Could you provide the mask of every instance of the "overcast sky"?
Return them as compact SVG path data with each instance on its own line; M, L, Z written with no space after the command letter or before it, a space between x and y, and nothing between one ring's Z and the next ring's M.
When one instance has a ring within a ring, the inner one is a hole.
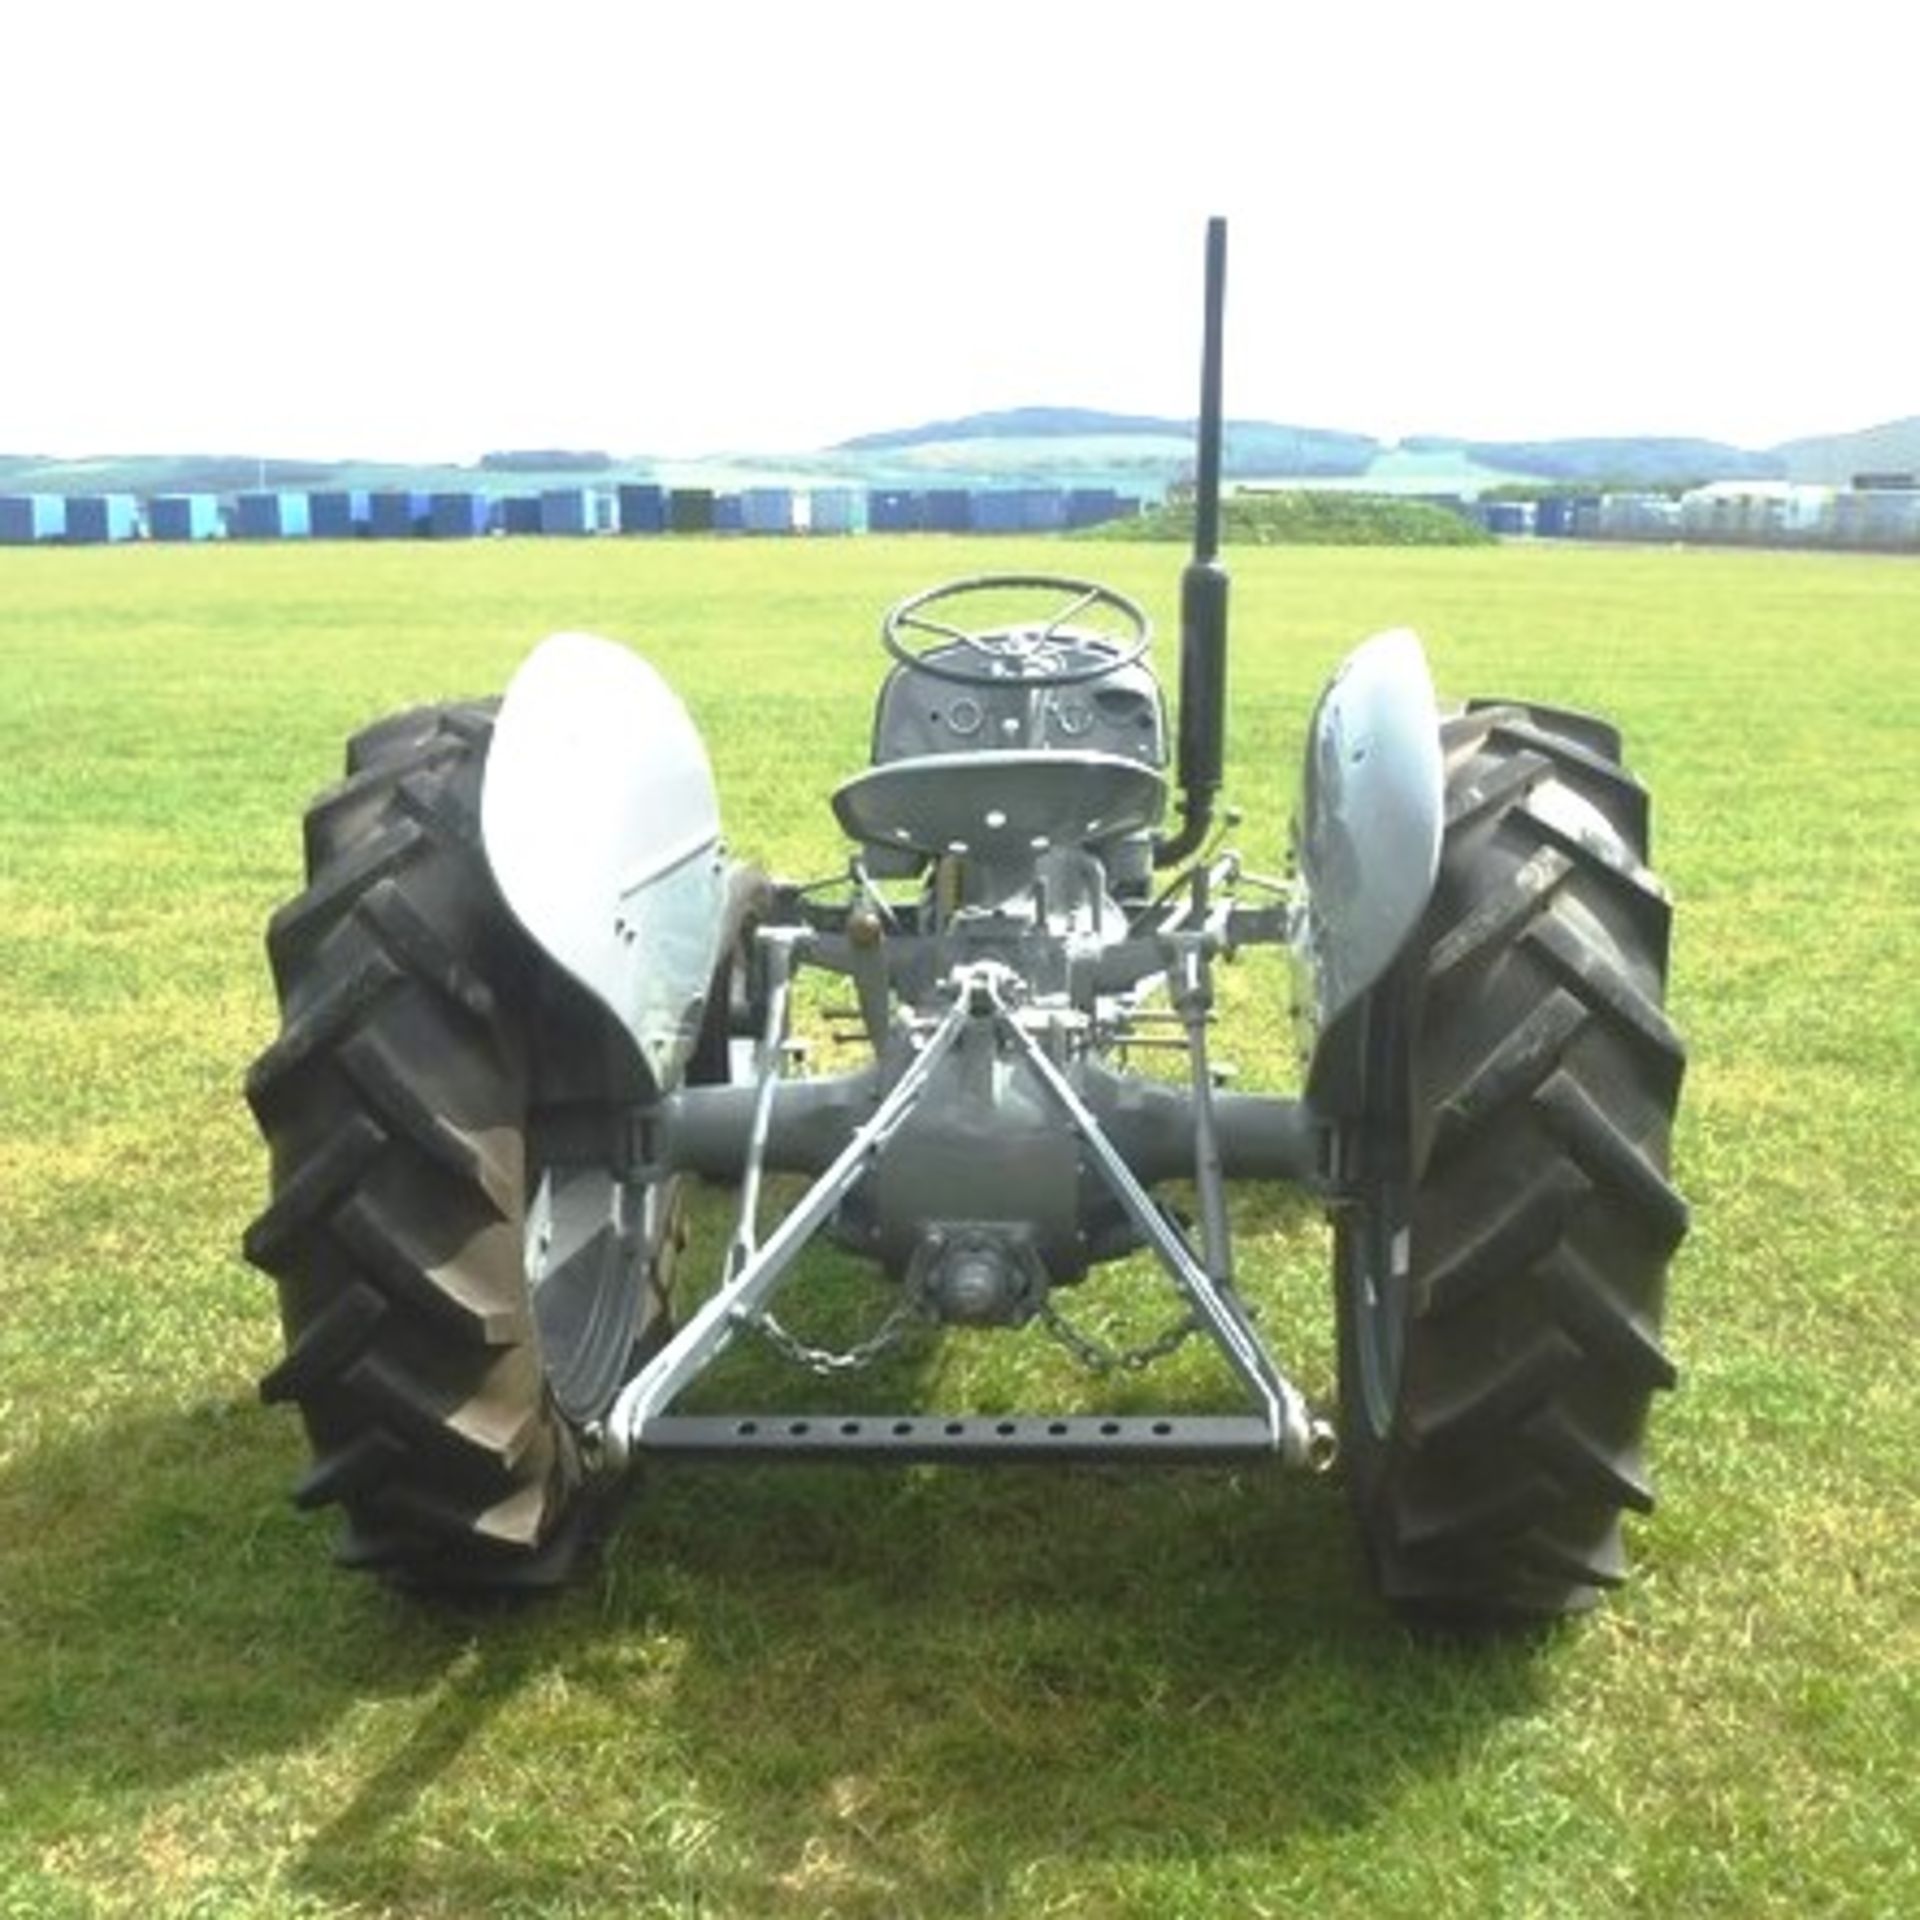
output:
M190 451L467 460L492 447L572 446L668 455L809 449L862 431L1034 402L1191 415L1206 214L1231 217L1228 412L1386 436L1692 433L1753 445L1920 412L1915 323L1920 6L1547 0L1520 5L1074 0L797 1L317 0L8 2L0 37L0 452Z

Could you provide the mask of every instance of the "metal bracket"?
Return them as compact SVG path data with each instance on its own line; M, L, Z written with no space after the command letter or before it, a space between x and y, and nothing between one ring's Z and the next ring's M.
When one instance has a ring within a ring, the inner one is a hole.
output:
M774 1292L791 1264L918 1103L935 1068L953 1046L971 1016L970 997L963 990L925 1040L911 1064L847 1145L763 1244L754 1245L751 1224L752 1193L743 1192L741 1218L729 1256L729 1271L721 1286L622 1391L607 1417L605 1437L606 1456L614 1466L623 1465L646 1425L730 1343L738 1326ZM783 963L775 973L762 1052L760 1088L755 1120L755 1146L763 1146L791 979ZM757 1194L759 1153L750 1149L747 1185Z
M1087 1458L1109 1451L1098 1440L1168 1439L1185 1433L1193 1457L1245 1450L1249 1424L1262 1436L1261 1448L1294 1466L1323 1467L1333 1459L1334 1435L1270 1358L1225 1276L1224 1222L1209 1224L1205 1267L1150 1197L1060 1068L1028 1028L1004 990L1017 976L995 961L955 969L950 1006L925 1035L907 1069L831 1164L763 1244L754 1241L752 1216L788 1001L791 953L776 949L747 1177L727 1274L718 1290L619 1395L605 1425L605 1457L620 1467L639 1449L711 1452L786 1451L837 1424L771 1415L691 1420L666 1415L672 1400L708 1366L780 1285L795 1259L910 1116L938 1067L972 1019L987 1019L1009 1039L1089 1152L1102 1177L1259 1407L1257 1421L1221 1426L1189 1417L1141 1439L1126 1423L1103 1435L1101 1421L1014 1422L1015 1434L986 1436L991 1421L962 1421L936 1440L937 1418L909 1421L891 1440L920 1438L931 1450L920 1457L973 1457L968 1449L943 1444L972 1437L1004 1457L996 1442L1028 1434L1042 1458L1068 1458L1073 1449L1050 1443L1072 1439ZM876 1439L877 1421L839 1423L842 1452L904 1452ZM1185 997L1196 1027L1204 1014L1204 982L1193 973ZM1212 1142L1203 1128L1203 1170ZM1196 1067L1206 1071L1203 1046Z

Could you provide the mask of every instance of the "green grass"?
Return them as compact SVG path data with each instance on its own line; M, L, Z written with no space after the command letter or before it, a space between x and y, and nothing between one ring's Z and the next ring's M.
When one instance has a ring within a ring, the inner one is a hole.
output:
M1461 513L1431 502L1356 491L1326 490L1303 486L1265 491L1234 491L1221 502L1221 541L1231 548L1274 546L1342 547L1347 546L1483 546L1493 544L1493 535ZM1170 541L1192 545L1196 510L1190 500L1151 508L1136 517L1076 538Z
M0 553L0 1914L1219 1915L1905 1914L1920 1910L1915 1219L1920 1180L1920 798L1920 566L1865 557L1551 550L1236 554L1232 789L1251 852L1277 861L1299 742L1318 682L1365 631L1416 624L1443 686L1609 709L1656 794L1657 858L1680 900L1674 1005L1694 1049L1677 1162L1697 1223L1674 1274L1671 1339L1686 1376L1655 1424L1661 1510L1633 1529L1637 1576L1598 1616L1530 1643L1476 1650L1413 1643L1367 1597L1337 1487L1259 1473L1120 1476L683 1469L647 1487L596 1573L552 1605L486 1615L420 1608L327 1567L328 1524L284 1503L303 1454L296 1421L253 1397L278 1343L270 1290L235 1253L265 1171L237 1084L273 1026L259 932L296 879L298 814L355 723L402 702L497 687L543 631L581 625L634 641L680 687L710 738L732 837L791 873L835 864L825 790L861 760L882 604L940 574L1013 561L1100 572L1171 618L1175 568L1151 547L873 540L838 544L610 543ZM1268 1194L1247 1207L1246 1276L1316 1389L1328 1385L1320 1230L1300 1206ZM932 1395L1007 1401L1055 1372L1019 1338L980 1338L898 1364ZM1244 969L1222 1043L1253 1085L1287 1072L1276 982Z

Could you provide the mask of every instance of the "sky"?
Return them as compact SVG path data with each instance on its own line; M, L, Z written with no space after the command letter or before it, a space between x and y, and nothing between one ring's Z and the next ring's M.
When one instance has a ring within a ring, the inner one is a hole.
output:
M857 434L1007 405L1079 405L1190 418L1195 404L1204 218L1229 217L1228 414L1382 436L1700 435L1753 446L1920 413L1913 139L1920 8L1898 2L1541 0L1525 5L1076 0L711 0L329 0L0 2L0 453L221 452L329 459L471 460L490 448L573 447L672 457L809 450Z

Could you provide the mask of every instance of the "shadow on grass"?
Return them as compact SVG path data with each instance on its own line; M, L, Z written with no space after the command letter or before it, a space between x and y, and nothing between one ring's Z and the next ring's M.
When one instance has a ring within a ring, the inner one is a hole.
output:
M1447 1770L1499 1717L1531 1707L1539 1691L1534 1651L1416 1644L1365 1595L1339 1489L1270 1473L926 1473L877 1480L850 1473L727 1478L713 1469L666 1489L635 1520L609 1567L618 1615L685 1634L691 1647L667 1706L741 1849L743 1867L806 1904L810 1893L845 1910L944 1912L1020 1905L1036 1870L1058 1897L1086 1879L1113 1889L1133 1871L1252 1853L1269 1860L1302 1836L1378 1819L1414 1780Z
M64 1815L104 1792L149 1794L236 1763L299 1750L323 1741L342 1713L366 1701L428 1693L471 1640L472 1624L434 1618L331 1570L324 1527L291 1511L285 1492L293 1471L284 1419L248 1402L132 1414L91 1435L21 1453L0 1472L0 1712L14 1832L62 1825Z
M1538 1644L1472 1647L1414 1642L1368 1593L1341 1487L1278 1471L678 1466L645 1482L595 1576L549 1609L488 1632L421 1717L413 1735L309 1844L295 1880L309 1894L453 1910L680 1910L902 1915L1051 1909L1094 1887L1094 1909L1156 1905L1145 1885L1193 1871L1215 1899L1232 1897L1237 1860L1256 1894L1294 1848L1389 1817L1403 1795L1475 1754L1492 1724L1537 1706L1543 1684ZM933 1357L909 1350L854 1381L799 1382L764 1357L739 1356L741 1404L860 1410L924 1404ZM839 1341L871 1316L852 1285L821 1291ZM434 1787L463 1753L457 1810Z
M1272 1473L682 1467L645 1487L599 1568L559 1600L514 1610L452 1612L401 1599L327 1565L326 1527L285 1504L294 1448L279 1416L242 1405L135 1417L104 1438L27 1452L0 1474L0 1724L8 1751L8 1830L28 1850L130 1830L165 1805L218 1810L236 1792L264 1805L259 1873L289 1872L296 1895L381 1910L927 1913L1040 1909L1091 1886L1095 1908L1152 1910L1165 1876L1192 1870L1214 1900L1271 1883L1294 1848L1389 1817L1401 1796L1474 1754L1491 1724L1538 1704L1538 1649L1416 1646L1365 1596L1338 1488Z

